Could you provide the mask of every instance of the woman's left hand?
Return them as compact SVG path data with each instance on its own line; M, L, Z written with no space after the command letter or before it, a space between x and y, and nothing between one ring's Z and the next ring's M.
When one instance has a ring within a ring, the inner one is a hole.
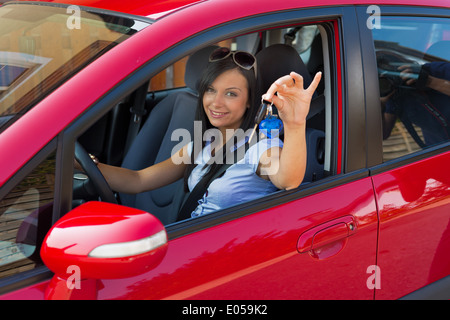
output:
M304 89L303 77L295 72L291 72L290 74L282 77L275 81L263 97L265 100L273 102L276 107L277 107L278 113L285 127L303 126L306 122L306 118L308 114L312 97L320 81L322 73L318 72L308 88Z

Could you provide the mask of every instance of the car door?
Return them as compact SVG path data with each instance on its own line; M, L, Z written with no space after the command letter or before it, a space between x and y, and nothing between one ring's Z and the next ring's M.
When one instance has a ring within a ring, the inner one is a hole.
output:
M347 139L345 132L352 132L355 136L364 135L364 124L344 120L353 108L353 121L365 121L363 106L360 100L363 96L361 82L343 82L354 72L360 75L360 55L358 34L352 26L355 21L354 11L334 8L305 11L295 11L265 15L263 24L256 18L248 18L210 31L216 38L225 38L233 30L264 30L264 26L277 24L284 27L288 23L294 26L301 25L304 20L313 25L316 17L321 16L327 23L319 23L323 28L323 43L326 47L326 87L329 103L327 108L329 161L328 177L302 186L295 190L278 192L265 198L242 204L212 214L166 226L169 237L168 251L160 265L153 270L131 279L117 280L103 280L98 293L98 299L122 298L134 299L373 299L374 267L376 260L377 228L377 213L371 178L359 159L349 157L346 151L360 150L359 139ZM351 59L356 62L350 67L343 63L343 59ZM165 54L178 54L175 49ZM205 31L203 38L208 38L209 34Z
M167 254L162 263L151 272L133 279L133 286L127 281L102 281L102 287L99 291L99 298L144 299L329 299L372 299L374 287L366 285L373 273L370 268L375 264L377 219L370 178L354 182L255 213L212 226L210 221L197 222L188 235L185 229L183 234L170 240ZM310 242L320 239L317 245Z
M380 95L374 99L379 102L371 107L383 111L385 138L383 142L383 163L371 169L380 217L380 231L377 266L381 275L381 283L374 296L378 299L419 298L441 298L448 299L450 266L450 224L450 172L448 168L450 161L449 137L445 130L449 115L450 92L434 87L432 81L438 78L449 80L450 42L448 36L450 32L449 21L450 13L448 9L435 9L431 10L403 7L378 7L380 27L371 29L365 28L361 32L370 43L367 47L367 61L377 63L378 71L372 74L380 79ZM407 65L408 77L415 78L409 82L402 80L400 71L404 70ZM389 117L396 117L392 130L387 132ZM420 87L419 81L425 77L429 79ZM368 16L360 7L360 17ZM429 70L426 76L423 70Z

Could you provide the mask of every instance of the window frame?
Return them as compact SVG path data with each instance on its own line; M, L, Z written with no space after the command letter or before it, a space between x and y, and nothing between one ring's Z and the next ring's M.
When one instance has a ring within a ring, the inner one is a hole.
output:
M119 101L123 99L150 78L185 56L194 52L202 46L216 43L224 39L232 38L243 34L307 23L315 24L326 21L332 21L333 29L328 33L330 46L331 84L343 89L348 72L343 61L343 55L349 45L346 35L349 31L354 28L352 24L356 19L353 7L334 8L323 8L301 9L269 13L250 17L208 29L189 38L182 42L178 46L170 48L148 63L107 93L103 98L89 109L64 132L63 143L65 158L73 157L74 142L77 137L104 115ZM368 171L360 168L355 170L349 166L344 166L345 161L345 150L350 148L344 138L345 132L344 127L349 125L344 116L350 113L346 111L346 101L350 100L355 108L361 108L361 104L351 99L348 94L340 94L339 89L334 89L331 93L331 105L339 110L332 118L333 138L331 151L337 159L332 159L332 175L308 185L289 191L282 191L269 196L222 210L217 213L171 224L166 227L170 239L174 239L193 232L207 228L294 200L353 181L369 176ZM66 168L63 185L69 184L72 178L72 170ZM65 198L71 199L71 193L65 189ZM353 39L351 45L358 46L357 40ZM71 209L67 206L60 214ZM364 113L358 112L359 116L364 118ZM336 49L340 51L336 58ZM72 202L66 199L65 204Z

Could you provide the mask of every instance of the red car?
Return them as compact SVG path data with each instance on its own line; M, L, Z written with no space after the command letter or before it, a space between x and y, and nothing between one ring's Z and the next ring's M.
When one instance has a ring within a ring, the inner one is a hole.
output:
M0 7L0 299L403 299L450 298L450 89L450 7L447 0L378 0L376 5L367 0L267 0L69 1L7 2ZM243 202L207 215L179 221L177 214L183 192L183 181L138 196L113 193L87 153L94 154L101 162L135 169L165 160L180 142L179 132L192 132L196 101L196 84L214 45L254 53L258 63L258 82L261 93L279 76L295 70L307 80L318 71L323 72L307 121L308 165L305 180L297 189L276 192L249 202ZM227 310L233 313L251 312L247 307ZM74 169L74 156L85 170L81 172Z

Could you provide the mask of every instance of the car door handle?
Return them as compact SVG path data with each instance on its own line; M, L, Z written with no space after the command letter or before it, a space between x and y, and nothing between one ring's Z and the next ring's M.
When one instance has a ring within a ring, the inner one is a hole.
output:
M327 222L307 230L300 235L297 245L297 249L299 253L304 253L324 246L336 241L347 238L355 233L357 229L356 221L353 216L345 216Z

